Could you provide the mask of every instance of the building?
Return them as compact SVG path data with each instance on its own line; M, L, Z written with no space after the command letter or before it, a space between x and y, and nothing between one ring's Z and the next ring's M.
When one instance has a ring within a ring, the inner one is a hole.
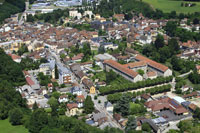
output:
M49 63L44 63L39 66L39 72L41 72L45 75L49 75L52 76L53 79L55 79L55 60L50 60Z
M151 71L156 71L159 76L163 76L165 77L170 76L172 75L172 71L166 66L156 62L150 59L139 54L138 53L135 57L135 60L138 61L142 61L148 64L148 69Z
M12 51L10 52L14 51L17 52L22 45L23 41L19 40L14 40L16 41L1 42L0 43L0 48L4 49L6 51Z
M161 98L159 99L146 102L145 101L145 106L147 107L149 111L156 112L162 111L165 110L172 110L170 111L174 112L174 114L179 115L187 115L188 113L188 112L183 106L179 104L174 100L168 97L163 97L165 98Z
M77 95L78 96L82 95L82 91L80 87L79 86L75 86L71 88L71 92L73 95Z
M85 99L83 95L79 95L76 97L77 105L78 103L78 108L82 108L83 106L84 101Z
M68 102L68 96L66 95L61 95L58 100L60 104L61 103L65 103Z
M134 71L143 70L145 74L147 71L147 63L143 61L139 61L141 62L136 62L125 64L123 65L126 67Z
M123 65L122 65L115 61L111 60L108 60L104 61L104 69L107 71L113 70L114 72L122 76L126 79L132 82L142 81L143 79L143 77L136 72L128 68Z
M8 54L12 59L14 61L18 63L22 62L21 61L21 57L15 54Z
M76 103L70 103L66 105L67 107L66 115L73 116L78 114L79 112L78 108L78 104Z
M106 109L109 113L113 113L114 107L110 102L106 102L108 103L105 103L105 107Z
M59 79L59 83L62 84L71 84L73 82L72 73L69 69L60 65L58 65Z
M95 94L96 90L94 86L92 81L90 79L86 78L85 77L82 81L82 82L87 89L89 89L90 94Z

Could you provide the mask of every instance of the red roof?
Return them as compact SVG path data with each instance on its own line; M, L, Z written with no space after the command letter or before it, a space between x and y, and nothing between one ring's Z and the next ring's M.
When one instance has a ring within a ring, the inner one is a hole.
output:
M147 65L151 65L150 66L160 70L160 71L164 72L169 69L168 68L168 67L159 63L156 62L150 59L139 54L134 58L140 61L144 61L145 62L149 64Z
M78 108L78 105L75 103L69 103L68 105L67 103L67 108L71 110L71 109L76 108Z
M77 102L83 102L85 99L83 95L78 95L80 96L77 96L76 100L77 98Z
M13 60L20 59L21 59L21 57L15 54L9 54L8 53L9 57L10 55Z
M134 79L138 74L138 73L134 71L129 69L115 61L111 60L107 60L105 61L104 62L104 63L109 65L114 68L128 75L129 76L133 77Z
M142 66L148 65L143 61L139 61L141 62L135 62L122 65L128 68L132 68Z
M28 85L33 86L31 85L35 85L35 84L31 78L30 77L26 77L26 81Z

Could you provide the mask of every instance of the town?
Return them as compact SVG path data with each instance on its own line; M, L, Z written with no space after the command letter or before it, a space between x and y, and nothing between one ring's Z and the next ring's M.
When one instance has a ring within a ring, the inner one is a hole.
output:
M200 54L200 27L199 20L194 20L194 22L188 22L187 18L179 19L151 19L146 17L141 13L133 15L131 19L127 20L126 14L115 14L109 18L105 18L99 14L93 12L92 7L84 8L80 8L82 1L64 1L49 2L45 0L39 0L27 6L23 14L16 14L6 19L0 27L0 47L13 61L21 66L26 83L15 88L26 101L29 109L42 108L49 114L55 115L73 117L91 126L100 128L102 130L108 127L117 128L126 132L132 130L161 133L165 133L178 130L182 131L180 123L191 121L198 118L200 105L200 91L199 87L200 79L200 64L199 60ZM42 15L47 13L62 12L63 10L45 8L43 7L66 7L76 6L72 8L64 9L67 15L63 15L55 25L48 21L44 21L36 20L38 14ZM174 36L178 29L184 31L184 33L192 34L198 41L182 36L178 33Z

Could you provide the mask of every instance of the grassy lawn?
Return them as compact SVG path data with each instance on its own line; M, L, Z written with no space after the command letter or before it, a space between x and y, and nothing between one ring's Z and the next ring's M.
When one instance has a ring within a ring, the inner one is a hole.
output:
M97 74L92 77L93 81L96 79L99 79L99 81L105 81L106 79L106 74L103 70L102 72L95 73Z
M0 130L1 128L0 133L28 133L28 130L24 127L20 125L21 126L13 126L10 124L8 119L4 120L0 120Z
M147 3L148 3L154 8L160 9L164 12L170 12L175 10L178 13L187 13L200 12L200 2L191 2L181 1L165 0L142 0ZM196 6L192 7L181 7L181 3L183 2L184 3L196 3Z

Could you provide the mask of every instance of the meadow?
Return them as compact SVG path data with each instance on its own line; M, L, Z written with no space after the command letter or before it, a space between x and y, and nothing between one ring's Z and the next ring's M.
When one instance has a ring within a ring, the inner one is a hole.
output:
M167 0L143 0L143 2L145 2L149 4L155 9L159 9L166 13L168 13L172 11L176 11L178 13L189 13L200 12L200 2L189 2L183 1ZM196 3L196 6L192 7L181 7L181 5L182 1L184 3Z
M18 126L13 126L10 124L8 119L4 120L0 120L0 133L28 133L28 130L23 126L22 125Z

